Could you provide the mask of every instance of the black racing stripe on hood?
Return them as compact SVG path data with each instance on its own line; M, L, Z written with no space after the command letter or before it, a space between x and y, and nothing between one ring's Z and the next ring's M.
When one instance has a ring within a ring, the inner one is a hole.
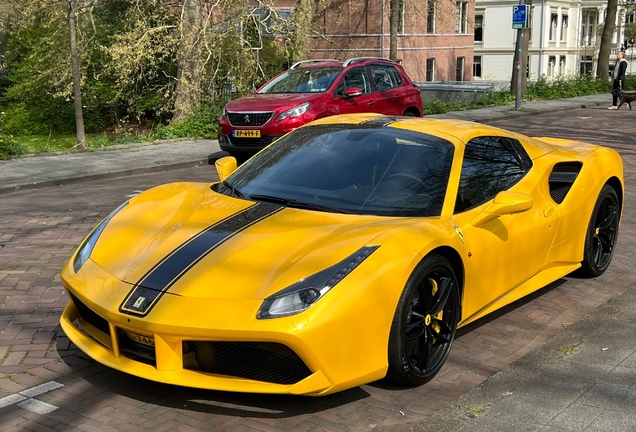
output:
M184 274L215 249L232 237L247 228L277 212L284 207L258 203L210 226L181 245L158 263L136 283L119 307L120 312L141 317L146 316L158 301Z

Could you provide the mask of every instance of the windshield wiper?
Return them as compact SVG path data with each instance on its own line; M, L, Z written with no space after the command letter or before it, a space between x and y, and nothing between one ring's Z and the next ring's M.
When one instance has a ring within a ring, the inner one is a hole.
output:
M250 199L274 203L281 204L288 207L295 208L313 210L336 213L351 213L344 210L322 205L318 204L303 202L293 199L267 195L254 194L250 196Z
M249 199L249 197L247 196L239 190L233 185L231 185L225 181L220 182L227 188L230 189L231 192L234 196L245 199Z

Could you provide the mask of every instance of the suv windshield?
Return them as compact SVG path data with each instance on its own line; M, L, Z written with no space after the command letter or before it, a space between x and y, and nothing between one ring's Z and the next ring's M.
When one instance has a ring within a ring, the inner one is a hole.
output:
M258 93L296 93L319 92L324 92L328 90L342 69L335 67L327 68L305 68L289 70L279 76L259 90Z
M292 207L347 213L389 216L440 216L447 187L454 149L452 143L437 137L396 128L371 125L317 125L297 129L246 162L222 185L218 185L219 192L235 195L239 193L246 198L261 201L277 202Z

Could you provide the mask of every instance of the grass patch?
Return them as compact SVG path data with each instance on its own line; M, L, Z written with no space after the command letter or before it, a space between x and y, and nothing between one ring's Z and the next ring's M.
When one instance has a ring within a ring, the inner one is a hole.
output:
M475 418L479 416L485 412L487 408L473 407L466 406L464 409L467 417L471 418Z
M572 353L577 351L578 348L575 346L563 346L556 348L556 352L557 351L566 355L568 355Z
M23 144L17 139L11 136L5 136L0 133L0 160L4 160L18 157L27 152L27 150Z

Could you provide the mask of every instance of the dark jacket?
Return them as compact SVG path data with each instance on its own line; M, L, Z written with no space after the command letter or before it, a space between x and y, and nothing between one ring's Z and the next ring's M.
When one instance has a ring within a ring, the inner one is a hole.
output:
M624 88L625 86L625 77L627 66L627 61L623 58L619 63L617 60L617 62L614 69L614 78L615 84L617 80L618 81L620 82L620 88Z

